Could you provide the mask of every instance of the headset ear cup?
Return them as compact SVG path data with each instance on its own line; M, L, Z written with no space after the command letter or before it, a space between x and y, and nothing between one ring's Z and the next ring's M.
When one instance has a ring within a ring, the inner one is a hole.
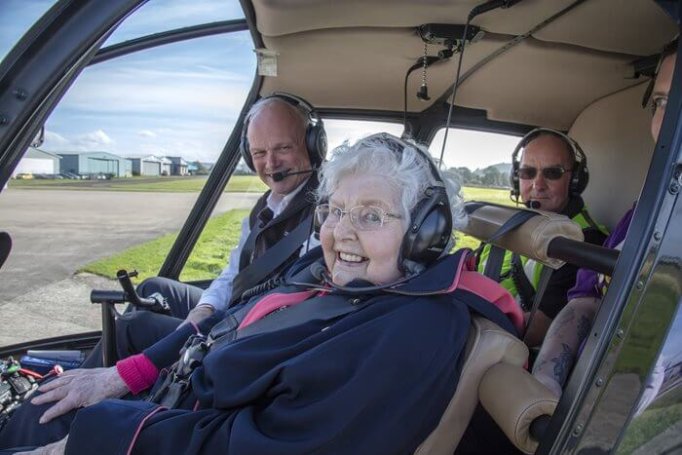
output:
M316 169L323 161L326 155L327 149L327 136L321 119L319 119L315 124L311 124L307 127L306 134L306 145L308 152L311 166Z
M511 188L511 196L519 198L520 193L520 188L519 179L518 175L519 167L518 161L513 161L509 179Z
M515 198L517 202L520 195L519 170L520 166L520 161L518 156L521 150L526 144L525 140L527 136L525 136L517 145L515 149L512 154L512 167L510 171L510 184L511 188L510 192L511 198Z
M452 232L452 219L445 189L431 187L427 191L427 197L421 200L412 212L411 221L402 243L401 250L401 262L406 259L423 264L427 264L435 260L443 253L446 248Z
M586 188L589 182L589 171L587 165L587 159L585 154L577 142L569 138L571 141L576 162L571 181L570 189L569 190L571 194L576 195L582 194Z
M589 172L586 166L579 164L574 172L571 182L571 186L570 190L571 194L578 195L582 194L586 188L589 182Z
M246 133L247 129L247 125L245 125L242 132L240 144L240 150L242 157L244 161L251 171L255 172L255 167L254 167L252 158L250 154L249 149L248 139Z

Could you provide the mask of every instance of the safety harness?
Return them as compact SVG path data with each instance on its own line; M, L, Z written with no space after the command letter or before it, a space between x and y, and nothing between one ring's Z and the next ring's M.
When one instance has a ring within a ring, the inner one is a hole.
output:
M491 320L509 332L518 335L524 320L520 313L507 316L504 311L513 312L516 308L512 300L506 308L499 308L462 282L462 273L475 271L470 249L455 252L456 268L452 285L436 290L417 292L399 288L384 289L372 293L352 294L317 287L308 266L288 280L292 285L282 287L264 296L255 298L231 312L220 322L213 327L208 335L196 334L189 338L182 350L180 359L171 369L160 384L152 391L149 400L168 408L176 408L187 404L191 393L191 376L210 351L244 337L280 330L314 320L332 323L351 313L362 310L381 298L386 298L387 294L423 296L452 295L453 299L466 304L469 309ZM478 287L484 287L489 284L499 290L498 284L488 280ZM307 290L301 283L311 283Z

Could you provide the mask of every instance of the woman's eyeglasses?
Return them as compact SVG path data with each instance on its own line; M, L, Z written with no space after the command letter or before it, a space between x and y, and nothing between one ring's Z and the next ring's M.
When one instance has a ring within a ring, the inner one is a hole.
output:
M561 178L567 171L563 166L550 166L552 167L547 167L540 170L544 178L548 180L557 180ZM527 167L525 166L518 169L518 177L523 180L530 180L536 178L538 171L538 169L534 167Z
M347 210L343 210L338 207L328 204L321 204L316 207L315 211L316 219L319 225L324 225L329 228L333 228L340 222L344 215L349 215L351 223L356 229L366 231L376 230L382 228L384 224L392 219L400 219L400 215L389 213L379 207L373 206L357 206Z

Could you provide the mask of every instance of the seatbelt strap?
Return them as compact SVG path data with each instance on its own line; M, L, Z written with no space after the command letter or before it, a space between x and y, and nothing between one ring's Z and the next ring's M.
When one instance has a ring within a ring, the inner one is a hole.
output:
M487 243L491 243L520 226L530 219L538 215L538 213L532 211L526 210L521 210L513 215L501 226L498 229L490 238L486 240Z
M521 299L521 305L524 311L529 311L531 308L536 294L536 290L528 278L524 270L520 255L512 252L511 267L511 277L518 293Z
M240 271L233 281L233 289L231 302L237 301L245 291L257 285L263 281L297 251L305 241L309 235L313 214L309 214L296 228L277 242L262 255L246 267Z
M523 341L526 342L526 336L528 332L528 329L531 325L536 312L542 299L552 274L554 270L547 266L543 266L540 276L538 285L528 319L524 333Z
M500 282L500 275L503 262L506 251L502 248L491 244L491 249L486 262L485 265L483 274L489 278L497 282Z
M513 214L499 229L485 242L491 244L491 250L484 269L484 275L498 282L500 281L500 274L505 252L505 250L497 246L493 245L493 242L508 233L520 226L533 217L539 215L535 212L527 210L522 210ZM481 203L474 203L466 205L467 213L471 213L485 205Z

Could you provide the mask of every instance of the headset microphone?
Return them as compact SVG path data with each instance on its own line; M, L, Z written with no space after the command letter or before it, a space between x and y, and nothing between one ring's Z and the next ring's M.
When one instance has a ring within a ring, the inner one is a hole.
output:
M315 171L315 169L309 169L311 170L298 171L294 172L290 172L290 170L287 170L270 174L270 176L273 180L275 182L279 182L290 176L295 175L303 174L307 173L311 173Z
M532 209L536 209L536 210L541 208L541 204L539 201L535 200L528 200L525 205L529 208Z

